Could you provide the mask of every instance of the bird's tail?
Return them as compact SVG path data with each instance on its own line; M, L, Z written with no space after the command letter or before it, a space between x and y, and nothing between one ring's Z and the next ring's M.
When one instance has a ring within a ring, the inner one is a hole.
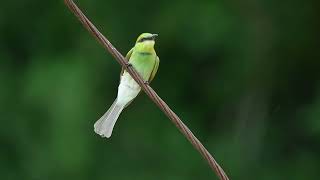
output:
M94 131L101 136L109 138L111 135L115 124L120 114L124 108L126 106L121 103L117 103L117 98L108 110L94 125Z

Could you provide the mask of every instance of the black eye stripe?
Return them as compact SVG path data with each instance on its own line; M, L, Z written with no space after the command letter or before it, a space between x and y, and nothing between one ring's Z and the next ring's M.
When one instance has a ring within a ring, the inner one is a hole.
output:
M145 38L142 38L138 41L141 42L145 41Z
M151 37L147 37L143 38L140 39L139 42L143 42L149 40L153 40L153 39L152 35Z

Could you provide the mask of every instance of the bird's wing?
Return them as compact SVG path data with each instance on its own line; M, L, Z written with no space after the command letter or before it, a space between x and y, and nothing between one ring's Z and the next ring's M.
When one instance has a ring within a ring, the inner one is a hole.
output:
M151 82L154 78L157 72L159 66L159 62L160 62L159 58L157 55L155 62L154 67L151 73L151 75L148 81Z
M128 62L129 61L132 54L134 48L132 48L127 54L125 58ZM121 76L122 76L124 72L124 68L123 67L120 73L120 78L121 80Z

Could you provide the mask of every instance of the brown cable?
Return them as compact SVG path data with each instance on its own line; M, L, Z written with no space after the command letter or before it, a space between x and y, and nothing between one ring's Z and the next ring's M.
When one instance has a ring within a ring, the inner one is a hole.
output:
M73 13L77 16L80 21L89 32L102 44L105 49L109 51L112 55L118 62L132 77L141 87L142 89L149 97L167 116L190 142L199 152L203 157L209 164L209 165L219 178L221 180L228 180L228 177L224 171L215 160L198 139L194 135L190 130L180 119L169 107L157 94L149 85L148 83L145 83L135 69L131 66L129 66L127 61L116 49L109 41L107 38L102 35L99 31L91 22L82 12L72 0L64 0L66 4Z

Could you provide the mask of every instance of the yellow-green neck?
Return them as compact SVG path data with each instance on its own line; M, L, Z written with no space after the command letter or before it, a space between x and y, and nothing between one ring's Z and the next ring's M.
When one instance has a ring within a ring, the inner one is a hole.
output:
M155 42L153 41L146 41L144 42L136 43L134 49L135 51L140 52L153 53L155 52L154 47Z

